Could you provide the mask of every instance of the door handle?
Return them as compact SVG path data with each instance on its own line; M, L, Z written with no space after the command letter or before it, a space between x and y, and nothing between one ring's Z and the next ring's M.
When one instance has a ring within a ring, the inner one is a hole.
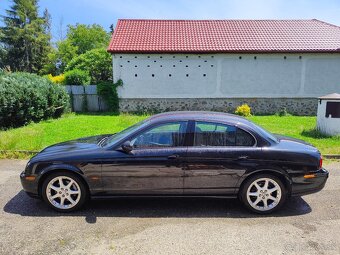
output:
M179 158L179 155L175 154L173 155L168 156L168 160L169 159L173 160Z
M238 160L244 160L249 158L250 157L245 155L244 156L240 156L239 155Z

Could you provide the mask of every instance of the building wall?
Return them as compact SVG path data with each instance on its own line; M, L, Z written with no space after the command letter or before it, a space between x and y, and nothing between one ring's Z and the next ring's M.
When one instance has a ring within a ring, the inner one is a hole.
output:
M233 106L239 101L245 100L253 102L257 99L262 102L262 108L255 105L260 113L266 113L270 108L271 102L285 102L285 98L298 100L291 100L295 108L299 107L299 99L306 103L310 109L309 114L316 114L316 106L311 106L311 99L328 93L340 92L340 54L200 54L113 54L113 60L114 80L122 79L124 83L123 87L119 89L119 96L123 99L121 105L127 112L137 107L133 102L138 103L142 108L152 106L154 102L160 102L164 99L168 99L166 104L174 104L171 108L177 110L179 106L191 99L190 102L198 101L207 103L212 108L219 108L221 100L234 102ZM304 114L301 108L301 114Z

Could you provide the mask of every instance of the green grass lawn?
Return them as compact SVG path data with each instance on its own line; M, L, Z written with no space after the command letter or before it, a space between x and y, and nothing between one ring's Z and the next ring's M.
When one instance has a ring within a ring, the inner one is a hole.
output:
M0 150L29 150L38 151L49 145L59 142L81 137L99 134L115 133L147 117L148 116L126 115L121 115L117 116L106 114L99 115L77 114L72 113L65 115L60 119L43 121L39 123L33 123L23 127L0 132ZM316 146L324 154L340 154L340 137L320 137L314 130L316 122L316 117L307 117L287 116L283 117L275 116L253 116L248 119L259 124L263 127L272 132L290 136L304 140Z
M148 116L126 115L113 116L107 115L98 115L76 114L73 113L64 115L61 119L53 119L30 124L26 126L5 131L0 131L0 150L40 150L49 145L60 142L81 137L90 136L98 134L108 134L117 132L147 117Z
M316 123L316 117L294 116L285 116L281 117L271 115L273 116L253 116L248 119L260 125L269 131L273 133L285 135L304 140L312 144L320 150L322 154L340 154L340 136L332 137L326 137L321 135L315 131Z

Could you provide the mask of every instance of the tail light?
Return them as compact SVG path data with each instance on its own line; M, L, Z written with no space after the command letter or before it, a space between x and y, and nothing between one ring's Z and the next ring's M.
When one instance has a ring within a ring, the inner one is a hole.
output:
M304 176L305 179L311 179L317 177L317 174L315 173L310 172L312 173L306 173ZM321 169L322 168L323 160L321 155L320 154L319 163L318 169Z
M319 165L319 169L323 168L322 167L323 160L321 155L320 154Z

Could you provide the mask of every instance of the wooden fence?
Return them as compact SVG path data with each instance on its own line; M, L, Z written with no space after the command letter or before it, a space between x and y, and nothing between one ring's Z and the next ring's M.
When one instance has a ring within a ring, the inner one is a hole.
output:
M98 96L97 91L97 86L95 85L88 85L84 86L78 85L66 85L65 88L71 99L71 105L72 111L79 112L87 111L90 112L98 112L107 111L108 109L107 105L101 96Z

